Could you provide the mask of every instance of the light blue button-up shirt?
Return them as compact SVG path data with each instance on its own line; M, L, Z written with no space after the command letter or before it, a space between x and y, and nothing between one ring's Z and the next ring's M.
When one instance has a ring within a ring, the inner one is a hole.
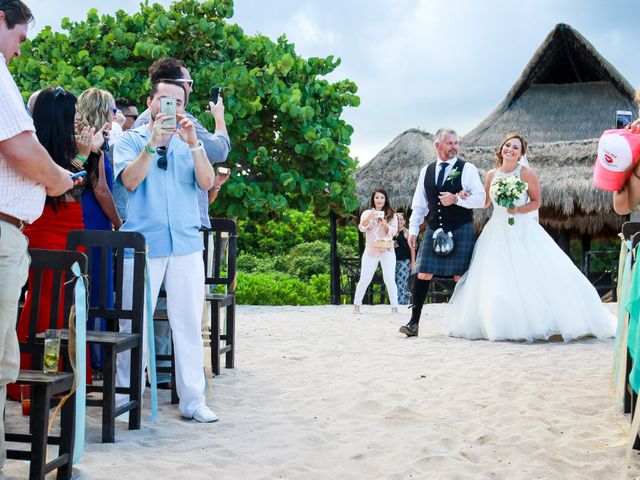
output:
M158 167L158 153L154 154L147 175L133 192L127 192L128 199L127 216L121 230L140 232L145 236L151 258L186 255L203 250L203 244L200 232L200 220L198 210L198 188L196 183L193 157L188 145L175 134L168 145L167 162L167 171ZM146 126L124 132L114 148L114 173L117 181L122 186L120 174L140 153L151 137L151 133Z

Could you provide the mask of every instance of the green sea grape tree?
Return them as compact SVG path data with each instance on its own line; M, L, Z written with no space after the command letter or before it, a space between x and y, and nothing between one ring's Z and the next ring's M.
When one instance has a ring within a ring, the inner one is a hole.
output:
M46 27L34 38L23 43L21 58L10 65L25 100L33 90L52 85L60 85L77 94L91 86L107 89L116 97L128 97L145 109L149 86L146 69L158 58L172 56L184 60L194 79L194 88L188 108L208 129L213 129L213 118L205 112L209 88L214 85L222 85L226 120L233 146L228 162L233 165L232 176L212 208L212 214L257 219L279 216L288 209L306 210L311 206L323 217L332 209L343 217L356 209L355 185L350 176L357 164L350 155L349 146L353 128L340 118L345 107L358 107L357 85L347 79L331 83L324 77L340 65L340 60L330 55L324 58L302 58L284 35L274 41L263 35L248 36L238 25L228 21L233 15L233 0L178 0L167 9L158 4L151 4L146 0L140 4L139 12L129 14L121 10L112 15L100 15L96 9L89 10L86 20L75 22L65 18L61 23L62 33Z

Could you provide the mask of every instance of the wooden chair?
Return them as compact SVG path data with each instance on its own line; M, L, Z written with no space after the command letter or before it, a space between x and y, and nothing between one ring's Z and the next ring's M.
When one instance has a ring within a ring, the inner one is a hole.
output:
M633 361L627 348L626 353L627 358L626 365L626 377L627 381L625 387L623 409L624 413L631 413L636 401L637 394L633 390L629 384L628 379L632 369ZM635 238L635 234L640 232L640 222L632 222L628 221L628 222L623 223L621 230L623 236L626 241L631 241L633 249L638 243L640 237Z
M211 228L203 232L204 247L203 256L205 267L205 286L224 286L225 293L205 293L205 300L208 304L211 317L210 341L211 347L211 362L214 375L220 375L220 356L225 354L225 368L234 368L235 340L236 275L237 225L233 219L210 218ZM226 309L226 327L223 333L220 332L220 312L222 308ZM209 247L210 237L213 241L213 248L211 252Z
M115 443L115 417L129 411L129 430L137 430L141 427L142 333L145 299L145 254L146 244L143 234L134 232L90 231L71 231L68 236L67 245L70 250L86 249L90 267L89 272L90 281L97 282L101 285L108 285L107 276L109 272L106 264L113 258L114 287L115 291L113 306L106 304L106 291L102 287L98 306L89 308L88 315L104 319L107 326L107 331L87 331L87 342L104 346L103 385L87 385L87 392L102 392L102 399L87 399L87 405L102 407L102 443ZM130 376L130 387L116 387L116 364L117 354L129 350L131 351ZM123 308L123 287L125 251L133 256L133 291L131 308ZM119 320L132 320L132 333L119 333ZM128 394L130 398L126 404L116 408L116 393ZM91 271L92 259L93 255L100 255L100 273Z
M30 353L32 360L32 367L40 370L20 370L16 384L31 385L31 410L29 422L30 430L29 434L6 432L5 437L7 442L29 443L31 450L7 449L7 458L11 459L26 460L30 462L29 479L44 479L46 474L57 468L57 479L70 479L72 474L73 448L75 436L75 393L65 402L61 410L61 427L59 436L48 436L49 412L53 395L71 391L74 383L74 374L70 372L70 363L67 358L62 362L66 371L55 374L45 374L42 370L43 351L44 346L36 333L40 306L39 299L44 293L43 273L52 274L51 291L51 305L49 319L49 328L58 329L61 302L63 302L64 321L67 321L73 299L74 288L77 280L71 271L72 265L77 262L82 275L87 274L87 257L80 252L45 250L29 250L31 261L30 269L33 280L28 293L31 298L31 309L29 315L29 329L27 339L19 344L21 353ZM47 444L59 445L58 456L47 462ZM61 349L62 356L68 353L67 349Z
M624 413L631 413L631 422L633 422L634 414L637 402L638 402L638 395L633 389L629 381L629 377L633 368L633 361L627 347L627 357L626 374L625 378L626 380L624 394ZM626 222L623 225L623 236L627 239L627 234L630 234L631 246L633 250L640 242L640 223L636 222ZM635 437L633 448L640 451L640 438L637 436Z

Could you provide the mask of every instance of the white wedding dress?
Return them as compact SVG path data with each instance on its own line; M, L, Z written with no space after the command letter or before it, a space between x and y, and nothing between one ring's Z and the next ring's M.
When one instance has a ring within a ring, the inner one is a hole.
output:
M469 269L457 284L448 309L451 336L474 339L534 341L558 334L566 341L589 335L605 338L615 336L615 319L604 307L595 289L569 258L530 214L515 215L515 224L509 226L506 208L494 204L493 215L486 225L476 244ZM506 174L497 170L493 180L506 176L519 176L522 167L518 166L513 172ZM516 206L527 204L529 196L525 193Z

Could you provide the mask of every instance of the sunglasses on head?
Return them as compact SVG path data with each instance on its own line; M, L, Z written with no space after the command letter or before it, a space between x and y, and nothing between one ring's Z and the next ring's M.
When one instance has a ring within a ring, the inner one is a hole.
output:
M54 98L56 98L61 95L65 97L67 93L65 89L59 86L55 88L54 94Z
M161 146L156 148L156 152L158 156L157 166L161 169L166 171L168 167L167 152L167 147L165 146Z
M187 83L190 87L193 87L193 83L194 83L193 79L176 79L175 81L183 83Z

